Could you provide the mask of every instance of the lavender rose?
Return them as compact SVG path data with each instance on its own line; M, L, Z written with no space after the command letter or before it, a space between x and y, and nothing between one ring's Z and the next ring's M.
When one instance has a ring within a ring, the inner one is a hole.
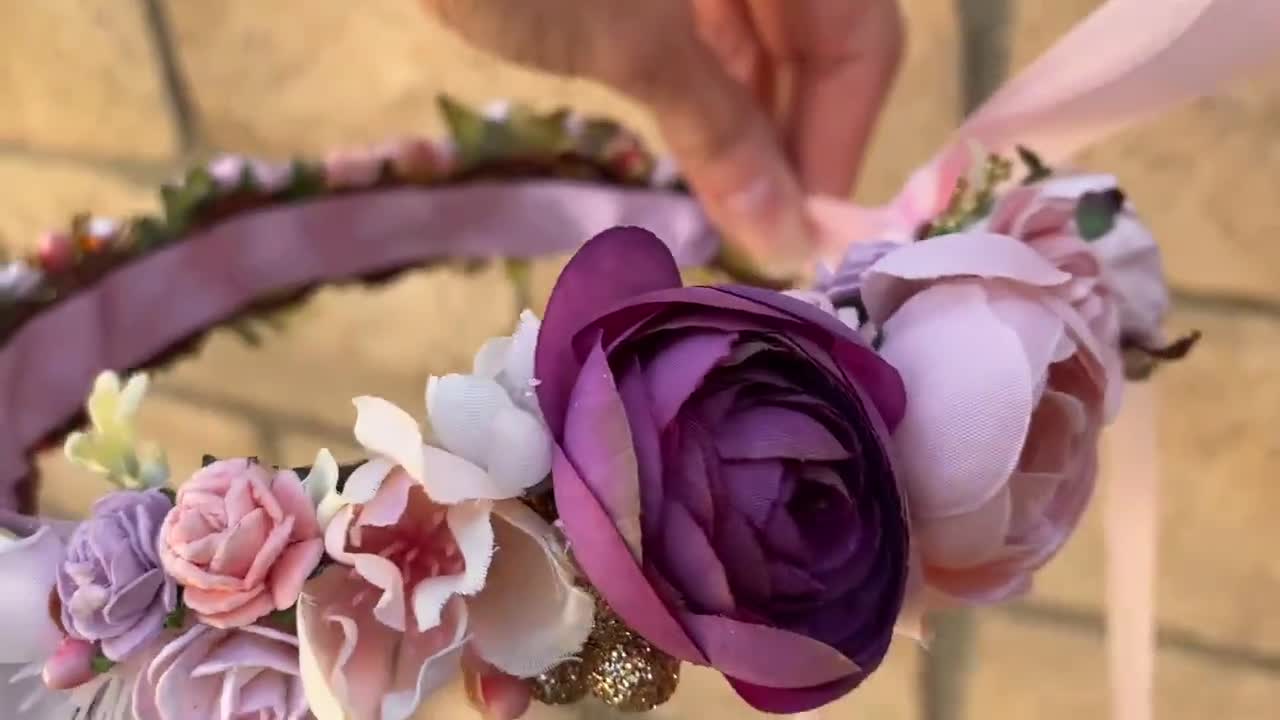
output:
M63 626L71 637L91 642L101 642L102 654L114 661L121 661L160 633L167 615L174 610L177 600L176 584L161 569L156 543L161 524L172 505L170 498L159 490L114 492L96 501L88 519L77 527L72 535L57 576L57 591L61 601Z
M904 414L904 388L896 372L849 327L816 307L778 293L743 287L683 287L674 260L660 240L640 228L615 228L589 241L563 271L548 306L535 356L538 402L557 443L553 477L558 510L576 559L595 587L629 626L673 657L719 669L748 703L763 711L791 713L823 705L857 686L883 659L905 596L909 549L904 504L886 448L888 432Z

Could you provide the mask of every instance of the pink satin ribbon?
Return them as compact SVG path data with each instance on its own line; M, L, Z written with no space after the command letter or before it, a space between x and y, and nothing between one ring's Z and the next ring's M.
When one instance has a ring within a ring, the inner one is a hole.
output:
M863 207L833 198L812 198L811 210L822 232L824 253L835 261L851 243L909 238L917 227L944 210L957 180L969 172L975 157L973 145L990 152L1007 152L1017 145L1030 147L1049 163L1061 161L1110 133L1205 94L1274 58L1280 48L1280 2L1265 0L1109 0L1064 36L1057 44L1003 86L962 124L942 150L911 176L898 196L884 207ZM1113 720L1150 720L1153 715L1152 695L1155 651L1154 581L1156 570L1158 461L1156 388L1150 384L1130 387L1129 399L1109 436L1116 442L1103 470L1110 487L1105 509L1106 601L1108 658Z
M450 259L502 257L530 258L569 252L596 232L614 225L642 225L666 240L682 265L705 265L716 251L717 238L695 200L681 193L548 180L514 180L432 188L405 188L364 192L250 212L220 223L121 268L26 323L0 349L0 507L14 507L14 489L30 473L29 454L77 414L100 370L126 371L146 366L184 339L211 330L257 300L291 290Z

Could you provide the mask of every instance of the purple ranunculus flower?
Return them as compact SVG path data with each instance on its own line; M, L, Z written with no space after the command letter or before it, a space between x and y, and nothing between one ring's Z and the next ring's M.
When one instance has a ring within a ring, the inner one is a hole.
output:
M556 503L575 558L595 587L630 627L672 656L720 670L748 703L763 711L791 713L823 705L857 686L884 659L903 602L908 572L908 529L902 493L894 476L886 442L905 411L904 387L896 371L873 352L855 331L816 307L778 293L745 287L683 287L673 258L661 241L641 228L614 228L584 244L562 273L546 310L536 354L539 403L558 446L553 472Z
M159 490L113 492L96 502L88 519L79 525L72 535L57 580L57 590L62 606L62 622L69 636L92 642L101 642L102 654L114 661L123 660L161 633L167 615L176 608L178 586L162 571L157 548L157 539L161 524L172 505L170 498Z

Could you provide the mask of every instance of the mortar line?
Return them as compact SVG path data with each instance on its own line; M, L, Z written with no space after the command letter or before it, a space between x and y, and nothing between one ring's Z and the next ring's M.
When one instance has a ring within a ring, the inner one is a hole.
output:
M140 0L151 39L171 117L177 131L181 156L185 156L197 148L201 140L200 123L185 72L182 67L168 15L163 0Z
M1161 625L1157 630L1157 645L1159 649L1172 651L1233 666L1280 676L1280 651L1259 650L1210 639L1183 628ZM1000 607L997 610L1015 620L1043 626L1056 626L1084 632L1099 637L1105 635L1105 621L1103 615L1098 611L1038 601L1029 601Z

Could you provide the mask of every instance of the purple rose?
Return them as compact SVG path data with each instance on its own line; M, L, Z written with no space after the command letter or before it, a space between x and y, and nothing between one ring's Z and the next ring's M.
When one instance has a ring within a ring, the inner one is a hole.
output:
M56 582L62 608L62 622L69 636L91 642L101 642L102 654L114 661L122 661L161 632L167 615L175 609L177 598L176 584L162 571L157 548L157 539L161 524L172 505L170 498L159 490L114 492L96 501L89 518L78 526L72 535Z
M674 657L720 670L749 704L767 712L795 713L825 704L855 687L882 662L905 596L909 549L903 497L893 473L886 441L904 412L905 394L899 376L852 329L816 307L778 293L743 287L684 287L671 254L655 236L638 228L614 228L586 243L563 271L548 305L535 355L538 401L558 446L553 472L556 503L576 560L603 597L631 628Z

